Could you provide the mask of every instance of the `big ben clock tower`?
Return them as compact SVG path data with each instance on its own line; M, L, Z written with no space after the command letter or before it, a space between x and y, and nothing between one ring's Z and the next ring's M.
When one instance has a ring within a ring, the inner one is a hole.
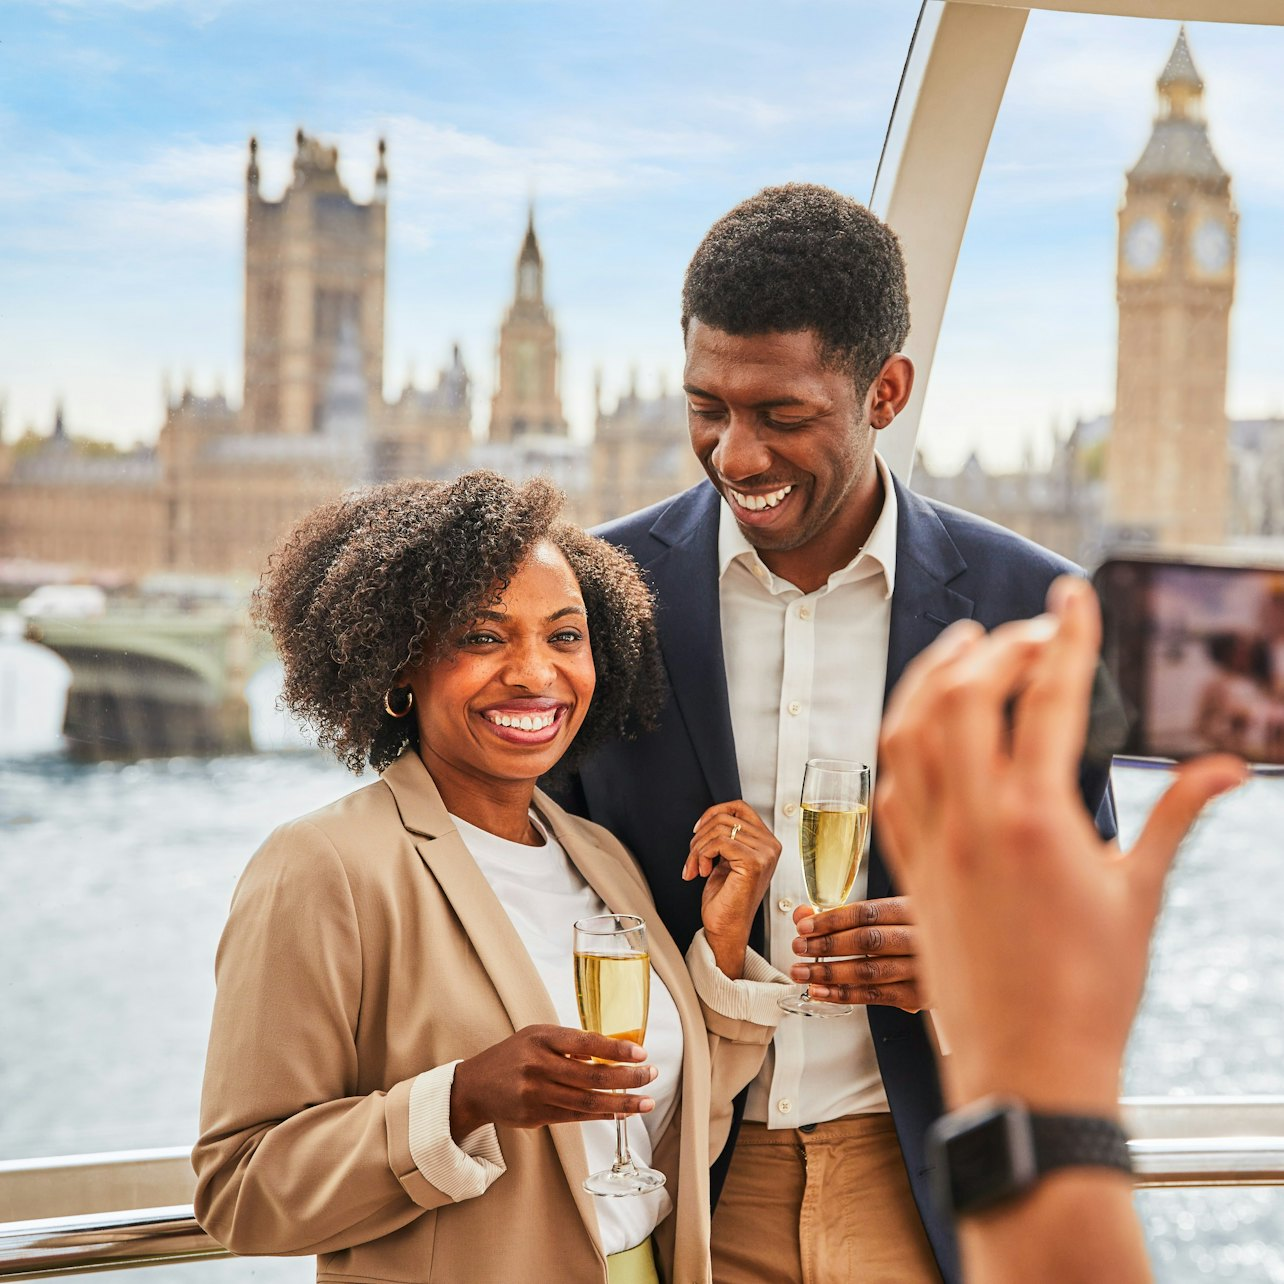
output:
M1223 543L1227 527L1228 478L1226 398L1229 320L1234 291L1237 215L1231 203L1230 179L1212 151L1202 110L1203 83L1192 61L1184 27L1159 80L1160 110L1144 152L1129 174L1119 221L1117 296L1119 313L1117 395L1108 456L1109 520L1116 531L1132 539L1163 545Z

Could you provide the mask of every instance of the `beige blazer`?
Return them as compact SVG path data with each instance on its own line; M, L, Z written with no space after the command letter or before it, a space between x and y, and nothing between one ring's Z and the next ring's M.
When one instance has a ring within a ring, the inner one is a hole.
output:
M457 833L419 756L407 752L376 782L273 833L241 876L217 956L217 993L202 1096L200 1138L194 1150L196 1216L213 1237L237 1254L317 1254L319 1280L420 1282L605 1281L593 1196L580 1188L587 1169L579 1125L496 1130L508 1170L478 1197L455 1203L420 1174L409 1152L408 1126L411 1083L423 1070L477 1053L530 1023L558 1023L554 1008L511 922ZM771 1030L702 1010L678 947L665 931L633 858L603 828L567 814L539 792L535 804L585 878L613 912L639 914L647 923L653 965L675 1000L685 1037L680 1104L651 1161L666 1173L675 1210L657 1233L664 1279L681 1284L709 1282L708 1165L727 1137L731 1099L758 1072Z

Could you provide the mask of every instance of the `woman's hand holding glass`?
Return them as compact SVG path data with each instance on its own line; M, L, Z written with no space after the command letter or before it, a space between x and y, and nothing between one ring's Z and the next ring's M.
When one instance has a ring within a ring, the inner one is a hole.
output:
M706 878L702 899L702 917L705 935L720 970L732 980L741 977L751 928L781 852L781 844L757 813L741 799L709 807L696 823L682 876L687 881L699 876Z
M652 1098L628 1092L649 1085L657 1075L655 1067L645 1063L645 1051L634 1042L581 1030L549 1025L531 1025L456 1066L450 1104L451 1133L457 1143L486 1122L520 1128L536 1128L556 1123L614 1120L618 1115L646 1113L655 1107ZM622 1094L605 1097L606 1092Z
M634 915L605 914L576 921L573 932L576 997L583 1027L618 1038L621 1034L638 1039L644 1038L649 1014L651 965L644 920ZM584 1189L598 1196L617 1197L645 1194L665 1186L666 1176L658 1170L636 1163L629 1150L625 1114L615 1114L616 1150L611 1168L590 1174L583 1183Z

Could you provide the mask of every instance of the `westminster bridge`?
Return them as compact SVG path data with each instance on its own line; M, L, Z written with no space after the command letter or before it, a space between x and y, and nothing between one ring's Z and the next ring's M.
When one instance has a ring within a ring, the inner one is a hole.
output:
M243 605L206 605L192 609L152 606L114 608L90 618L39 617L28 620L24 635L60 656L72 671L63 728L69 754L87 760L248 752L252 748L247 684L252 675L275 658L268 637L252 625Z

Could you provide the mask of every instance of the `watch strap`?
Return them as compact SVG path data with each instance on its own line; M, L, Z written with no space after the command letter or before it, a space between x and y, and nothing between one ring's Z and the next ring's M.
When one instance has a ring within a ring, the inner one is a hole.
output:
M1031 1112L1029 1116L1037 1171L1040 1176L1056 1168L1070 1166L1086 1166L1115 1168L1131 1173L1133 1169L1125 1132L1119 1123L1108 1118L1071 1114L1054 1114Z
M933 1185L940 1205L956 1215L967 1215L1021 1195L1052 1170L1072 1166L1104 1167L1132 1173L1126 1134L1113 1118L1080 1114L1031 1112L1021 1100L992 1097L981 1099L936 1120L928 1131L927 1146Z

